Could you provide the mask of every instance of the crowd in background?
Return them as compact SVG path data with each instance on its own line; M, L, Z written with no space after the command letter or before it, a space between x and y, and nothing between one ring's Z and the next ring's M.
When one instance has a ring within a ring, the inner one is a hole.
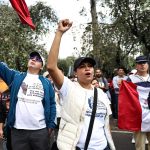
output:
M146 56L140 56L135 59L135 68L126 74L125 68L121 67L114 69L113 76L109 79L104 76L105 72L102 71L102 68L94 68L96 64L95 59L88 57L80 57L75 60L74 65L74 75L71 77L64 76L63 69L58 67L57 65L60 42L63 34L72 27L72 22L66 19L59 22L58 28L48 57L47 70L43 75L39 75L44 66L45 62L42 56L37 52L32 52L29 56L27 72L21 72L11 69L4 63L0 62L0 76L3 80L0 80L0 125L0 137L3 141L7 140L6 144L7 150L48 150L53 147L56 140L55 150L58 149L65 150L78 149L83 149L88 146L92 149L112 150L116 149L112 138L109 126L109 119L111 115L116 120L118 120L118 105L120 90L123 80L129 81L137 85L142 87L142 89L139 88L140 97L142 101L139 100L144 109L144 119L149 126L150 118L150 77L148 71L149 67L148 62L149 61ZM150 150L150 128L146 126L147 130L141 130L134 133L135 144L136 150L145 150L145 142L147 137L148 143L148 150ZM90 133L90 139L88 139L89 128L93 114L93 109L95 102L95 94L96 96L96 109L94 117L95 121L92 127L93 134ZM143 89L145 93L143 95Z
M134 69L127 73L125 72L125 68L123 67L118 67L120 68L115 68L113 74L114 76L111 78L107 78L103 75L106 74L102 72L102 69L98 68L95 69L95 72L94 77L92 81L92 85L103 90L107 95L110 101L112 112L112 116L114 119L118 119L118 101L119 89L122 80L127 80L128 76L132 74L136 74L137 70L135 69ZM0 91L1 95L0 106L0 111L1 115L0 120L0 133L3 134L4 134L4 136L3 140L7 140L7 149L9 150L13 149L11 147L10 132L8 129L6 135L6 120L9 107L10 96L8 87L5 82L1 79L0 80ZM61 97L58 90L57 89L54 85L53 81L48 71L47 71L43 73L43 76L49 79L51 82L53 86L55 92L55 96L56 106L57 113L55 121L57 125L56 128L52 134L50 140L50 146L52 146L52 144L57 138L61 116L61 106L63 105L62 102ZM74 76L68 76L69 79L73 82L77 82L77 78L76 75L72 75ZM61 68L60 69L63 73L63 69ZM4 145L3 144L5 150L5 143Z

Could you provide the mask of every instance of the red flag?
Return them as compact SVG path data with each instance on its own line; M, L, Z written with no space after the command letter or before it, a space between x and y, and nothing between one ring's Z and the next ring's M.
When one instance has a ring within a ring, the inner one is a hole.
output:
M131 82L126 81L122 81L122 82L119 93L118 111L118 126L120 129L132 131L140 131L141 129L142 115L142 111L141 106L139 100L139 96L137 90L137 86Z
M32 21L30 15L28 8L24 0L10 0L10 2L12 5L12 6L16 11L17 12L22 23L27 24L33 29L35 29L35 26Z

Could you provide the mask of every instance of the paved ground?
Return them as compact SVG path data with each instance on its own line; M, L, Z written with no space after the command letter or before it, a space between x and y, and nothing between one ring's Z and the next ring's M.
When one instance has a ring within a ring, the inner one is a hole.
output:
M110 123L112 131L112 136L114 141L115 147L116 145L116 150L135 150L134 144L131 143L132 137L132 132L123 131L119 129L118 130L117 124L117 120L113 119L112 117L110 120ZM2 150L2 149L0 145L0 150ZM1 141L0 144L1 145Z
M135 145L131 143L132 137L132 132L129 132L123 131L119 129L118 130L117 124L117 120L112 118L110 120L110 124L112 132L112 136L116 147L116 150L135 150L134 146Z
M118 129L117 124L117 120L112 118L110 120L110 124L112 131L112 136L114 141L115 147L116 145L116 150L135 150L135 145L132 143L131 142L133 133L131 132L125 131ZM147 150L147 146L146 149Z
M131 143L132 137L132 133L124 132L116 131L112 131L112 136L115 144L116 150L135 150L134 144Z

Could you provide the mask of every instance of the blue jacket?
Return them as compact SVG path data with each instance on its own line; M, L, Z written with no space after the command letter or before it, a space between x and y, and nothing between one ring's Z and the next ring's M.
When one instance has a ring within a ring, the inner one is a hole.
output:
M17 98L18 92L23 81L27 74L26 72L20 72L9 68L2 62L0 62L0 76L6 83L9 86L10 90L10 109L8 115L7 121L7 125L10 127L12 127L14 126L15 118L16 104L18 99ZM43 102L44 112L45 116L45 120L47 128L55 128L55 124L54 122L56 114L56 109L55 96L53 88L49 80L40 75L39 74L39 78L42 83L44 90L44 98L42 102Z

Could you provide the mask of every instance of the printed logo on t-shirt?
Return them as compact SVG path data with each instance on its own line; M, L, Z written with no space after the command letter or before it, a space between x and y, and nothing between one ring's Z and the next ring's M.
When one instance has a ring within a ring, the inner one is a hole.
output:
M38 83L34 83L33 85L29 85L29 87L24 81L21 86L22 90L24 94L25 95L30 96L34 96L42 98L43 96L43 88L42 84ZM27 94L27 89L29 91Z
M96 117L105 118L106 114L106 107L101 101L97 101L97 110L95 116ZM91 116L93 107L93 97L94 96L88 98L88 107L85 115L87 116Z
M44 93L42 84L40 83L35 83L32 85L28 86L28 91L30 92L27 92L27 96L35 96L41 98L43 98L43 93Z
M23 82L19 91L18 96L18 100L24 102L30 103L34 103L36 104L42 100L44 96L44 92L42 83L40 82L36 82L32 84L33 83L28 83L28 84L25 82Z

